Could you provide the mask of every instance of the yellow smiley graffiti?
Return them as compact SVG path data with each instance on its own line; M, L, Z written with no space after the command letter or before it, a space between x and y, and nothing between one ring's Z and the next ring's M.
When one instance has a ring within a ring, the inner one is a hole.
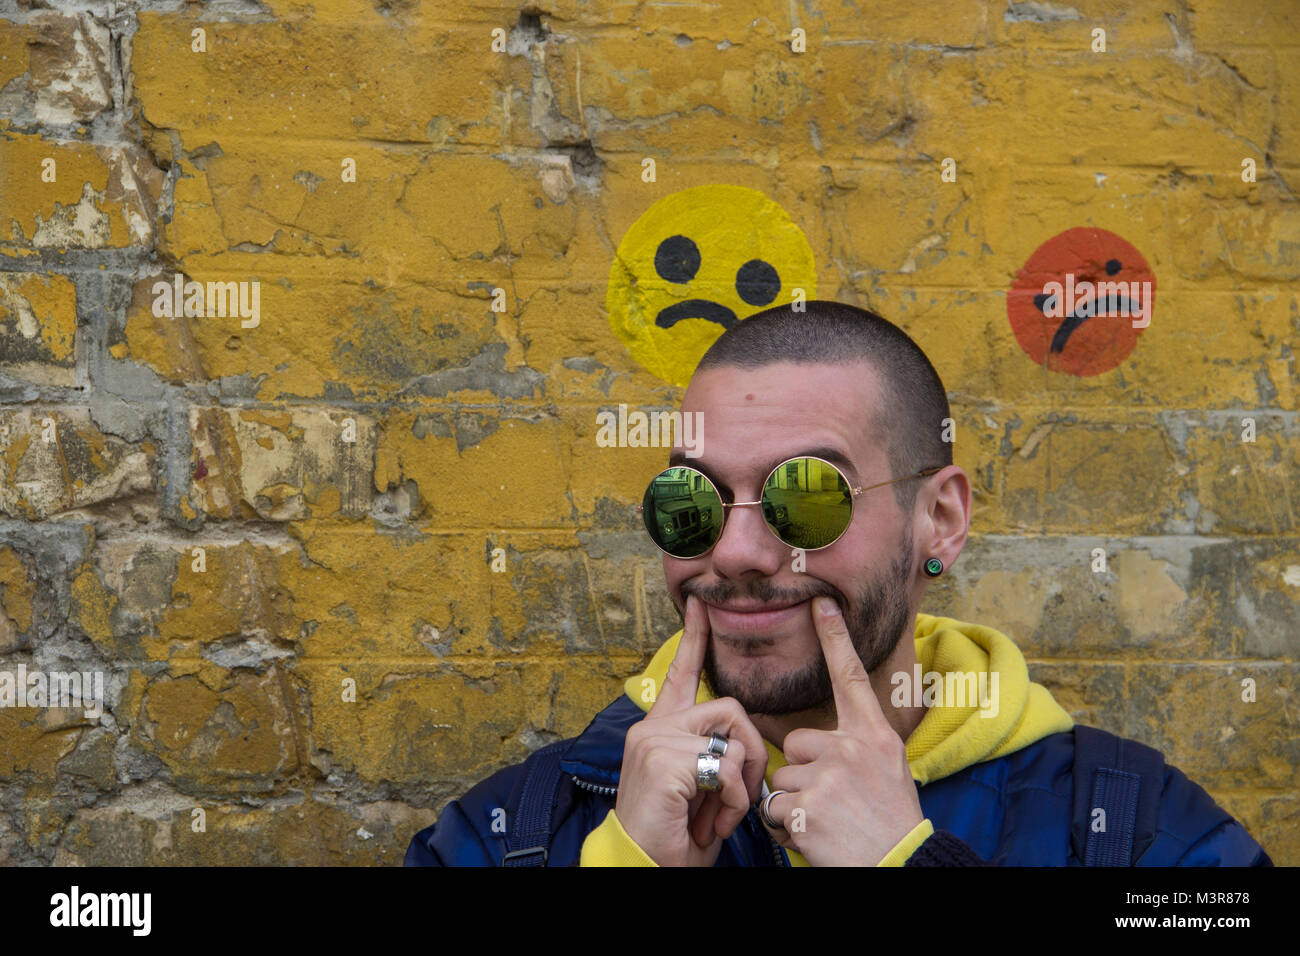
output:
M638 218L620 242L610 273L606 303L612 329L641 366L670 384L685 387L703 354L725 329L767 307L816 297L816 277L813 253L803 232L780 206L759 191L734 185L705 185L682 190L657 201Z

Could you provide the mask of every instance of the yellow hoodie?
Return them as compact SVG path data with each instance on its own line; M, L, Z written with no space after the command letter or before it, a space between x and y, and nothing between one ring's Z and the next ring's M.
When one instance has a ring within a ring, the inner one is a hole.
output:
M964 706L949 706L953 701L927 701L927 712L906 742L906 754L914 779L922 786L970 766L1013 753L1049 735L1073 729L1072 719L1043 686L1030 681L1023 654L1008 637L989 627L919 613L915 625L915 647L921 675L954 673L983 675L988 695L982 708L979 698ZM583 866L657 865L625 832L612 809L603 822L584 841L579 864ZM647 712L652 704L643 700L643 687L660 687L682 636L680 630L660 647L643 673L625 681L625 693ZM928 818L907 834L878 865L901 866L934 831ZM787 762L778 747L765 740L769 756L765 778L770 789L772 774ZM922 689L911 690L915 674L905 683L895 682L893 694L923 694ZM696 703L715 699L702 674ZM810 865L798 852L787 850L792 867Z

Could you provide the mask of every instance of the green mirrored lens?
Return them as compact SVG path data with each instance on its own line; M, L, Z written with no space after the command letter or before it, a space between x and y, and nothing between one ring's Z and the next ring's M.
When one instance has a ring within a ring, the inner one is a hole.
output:
M852 513L852 495L848 484L837 468L817 458L798 458L782 464L769 477L762 494L764 518L783 541L795 548L814 549L827 546L840 537L849 525Z
M659 547L675 557L688 558L698 557L713 545L719 534L723 519L722 502L710 481L701 473L691 468L678 467L665 470L650 483L643 499L643 518L648 532Z

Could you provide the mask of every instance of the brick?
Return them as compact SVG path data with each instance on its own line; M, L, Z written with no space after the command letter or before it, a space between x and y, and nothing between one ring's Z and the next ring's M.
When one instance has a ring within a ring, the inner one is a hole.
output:
M60 124L88 122L113 106L112 74L114 41L108 27L86 12L72 17L40 12L28 22L37 32L28 41L30 53L27 87L35 94L35 114L43 123Z
M418 485L421 501L427 502L426 520L442 528L480 527L489 514L492 527L564 528L574 518L574 507L566 492L570 437L561 420L545 410L473 409L469 410L392 411L381 423L374 478L375 487L383 489L413 480Z
M0 654L5 654L21 648L25 634L31 630L33 619L33 604L36 599L37 586L35 570L30 558L14 547L3 545L0 549Z
M1243 544L1241 554L1228 571L1229 555L1226 548L1208 549L1210 554L1221 553L1220 561L1208 565L1203 572L1207 588L1216 587L1222 590L1222 597L1216 608L1217 615L1234 625L1233 635L1242 656L1284 661L1294 656L1294 635L1300 630L1300 540L1281 538L1273 540Z
M362 515L369 509L370 479L375 443L374 421L367 416L335 410L296 408L284 410L193 408L189 416L194 446L190 501L202 512L215 517L255 516L274 521L292 520L313 515ZM353 430L355 440L346 440Z
M92 524L65 519L56 523L0 522L0 654L41 649L44 644L61 639L70 616L71 586L85 562L85 555L94 541L94 532Z
M926 46L931 44L954 48L981 45L987 39L994 16L990 16L991 8L974 0L965 0L950 5L942 22L922 8L906 6L873 8L865 16L863 11L851 7L833 6L818 10L803 24L808 30L811 48L814 37L825 36L825 42L842 38L864 39L877 43ZM783 26L784 12L778 5L770 14L776 28Z
M0 371L27 382L43 385L73 386L76 378L76 294L72 282L64 276L8 272L0 275Z
M144 115L153 126L178 130L187 144L224 143L227 136L270 135L291 139L453 143L478 146L499 144L502 118L497 100L510 63L505 55L492 53L490 32L438 25L422 30L404 30L391 22L355 20L345 23L313 20L253 23L205 20L177 14L142 12L133 42L133 61L152 67L135 75L135 90ZM206 53L192 52L192 29L206 30ZM442 63L456 62L457 69L425 69L431 49Z
M1253 155L1263 171L1263 158L1245 150L1238 150L1239 155L1219 177L1173 178L1168 199L1172 246L1172 263L1180 282L1195 282L1200 289L1255 289L1262 283L1294 282L1300 275L1300 220L1286 205L1289 188L1265 171L1260 173L1258 185L1242 183L1240 159Z
M435 819L430 811L418 811L394 801L353 803L329 793L306 794L299 792L278 803L252 807L209 798L188 798L174 794L146 805L124 797L97 807L73 808L58 849L60 865L119 866L221 865L230 866L344 865L399 866L412 835ZM203 832L195 832L195 809L203 809Z
M331 153L313 145L288 144L265 156L261 139L229 139L225 150L187 168L189 176L176 187L176 216L164 228L163 247L198 273L207 269L285 272L300 281L315 273L318 283L337 278L405 277L464 289L465 282L493 280L509 289L511 276L571 277L584 246L594 253L601 240L589 220L580 219L574 176L568 157L521 157L508 162L496 157L432 149L400 150L344 143ZM355 182L341 180L342 159L355 162ZM403 226L394 230L396 214Z
M0 234L0 254L12 255L34 249L111 249L152 242L164 175L139 148L51 142L38 136L12 133L0 141ZM43 179L46 159L53 159L55 180L49 183Z
M111 538L97 542L92 561L79 570L72 586L72 619L109 657L134 661L165 661L187 672L195 672L201 661L262 671L279 658L291 655L302 632L291 611L291 598L281 580L283 567L299 561L300 550L293 542L237 541L199 537L176 540L155 536L149 539ZM187 671L180 662L191 662Z
M1198 9L1191 13L1193 36L1198 50L1222 50L1253 46L1270 46L1279 43L1279 38L1295 36L1300 28L1300 13L1286 4L1265 4L1245 9L1229 5L1213 6Z
M1085 49L1077 54L1031 50L1010 71L1021 83L1020 107L997 132L1005 145L1004 158L1021 166L1078 163L1111 176L1120 167L1136 165L1190 167L1214 177L1239 178L1242 157L1253 154L1246 144L1266 144L1275 119L1269 81L1273 63L1268 55L1244 54L1243 66L1258 75L1259 89L1243 82L1231 68L1206 56L1187 61L1168 56L1153 56L1143 49L1123 53L1091 54ZM1196 142L1195 152L1188 154L1187 142Z
M519 307L518 319L501 320L497 327L504 336L517 326L518 354L539 377L537 394L563 406L582 405L584 417L589 403L666 408L679 407L682 390L668 384L649 372L615 335L606 308L608 275L603 280L557 283L541 280L518 283ZM522 382L527 372L521 368L513 379ZM505 354L513 359L514 348Z
M990 226L984 222L985 210L997 205L991 199L1009 188L1004 174L983 167L976 173L959 165L958 182L941 183L939 158L934 163L904 170L873 166L860 169L835 169L836 213L828 217L831 245L856 288L872 281L899 296L913 289L919 305L944 294L944 287L961 289L997 287L1001 277L991 263ZM879 228L883 210L897 207L889 228ZM837 298L833 289L820 297Z
M1241 412L1203 413L1187 421L1186 457L1195 488L1198 531L1217 534L1293 534L1300 525L1300 492L1293 479L1300 464L1300 430L1295 419L1248 410ZM1245 441L1247 417L1254 420L1256 434L1254 442Z
M269 792L278 789L299 765L305 742L297 716L307 704L301 692L277 666L261 674L213 666L195 676L146 678L138 672L134 673L116 713L120 723L129 728L131 741L163 762L179 787L211 793Z
M4 87L13 79L21 76L28 70L29 56L28 45L37 32L36 25L7 22L5 31L0 32L0 88Z
M487 660L502 649L490 643L492 609L483 597L487 592L486 534L418 534L410 525L381 532L309 520L291 526L302 545L302 556L286 556L277 570L279 583L291 598L290 608L300 633L303 659L336 661L344 665L367 661L404 661L428 664L445 657ZM419 511L411 519L419 522Z
M492 660L433 668L358 661L336 665L300 664L295 671L310 690L313 745L325 754L316 757L322 772L354 773L366 780L390 780L400 786L416 786L432 776L469 785L491 771L499 760L521 760L527 753L517 736L524 730L527 697L522 670L515 664ZM355 702L343 701L344 679L355 680ZM516 738L510 746L502 746L508 738Z
M490 311L490 292L463 287L460 293L416 287L373 287L366 282L346 283L326 279L281 284L263 272L184 273L182 282L259 281L260 323L245 329L239 317L154 317L152 288L157 281L174 282L174 274L153 276L135 284L125 330L126 356L146 364L171 382L221 381L221 387L244 399L248 390L263 401L345 397L360 400L392 397L404 390L432 396L481 391L497 398L529 398L541 393L541 375L523 366L521 346L503 341L503 335L518 335L515 320ZM323 331L322 315L340 316ZM491 285L505 280L487 273Z
M1276 76L1276 120L1269 151L1274 166L1291 169L1289 179L1294 183L1294 170L1300 166L1300 51L1293 48L1281 48L1274 52L1277 64Z
M652 549L646 536L630 532L618 534L580 534L578 540L546 541L532 535L508 532L489 535L487 546L502 548L506 571L488 573L485 588L493 614L489 638L498 646L486 648L489 655L549 652L561 655L561 661L578 655L637 654L653 643L655 650L664 637L652 631L646 591L663 590L660 561L649 553ZM555 594L574 594L573 601L557 605ZM647 579L662 586L646 588Z
M1127 724L1139 738L1165 753L1167 762L1178 767L1203 786L1225 789L1260 787L1295 789L1299 774L1297 718L1287 703L1295 694L1297 673L1295 664L1249 661L1240 663L1197 662L1136 664L1128 673L1129 713ZM1255 681L1255 702L1242 701L1244 679Z
M1003 520L1009 528L1028 531L1121 534L1157 534L1184 515L1185 497L1193 488L1193 482L1182 463L1176 459L1165 429L1152 420L1136 418L1100 420L1098 415L1085 420L1072 412L1027 414L1024 425L1009 437L1015 451L1004 461Z
M85 408L64 406L0 411L0 514L38 519L57 513L152 490L152 471L155 448L152 442L131 443L100 431Z
M1018 416L1011 416L1010 420L999 422L983 410L962 405L950 399L950 411L954 420L953 462L963 468L969 478L972 496L970 534L975 535L997 533L1001 528L1003 479L1003 458L1006 452L1002 439L1020 424Z
M1288 568L1300 566L1295 539L1276 541L1209 540L1190 536L1136 538L1066 537L1029 538L995 534L970 537L955 565L928 589L922 611L988 625L1005 633L1028 655L1041 658L1146 660L1155 658L1220 659L1240 657L1285 660L1297 620L1296 587L1287 583ZM1095 548L1105 552L1106 570L1094 571Z
M1136 736L1126 724L1129 691L1126 665L1116 663L1072 660L1049 660L1027 657L1029 680L1043 685L1061 707L1067 711L1075 723L1096 727L1127 737Z
M973 497L971 535L958 562L927 589L923 610L997 627L1024 649L1031 672L1076 719L1155 744L1259 837L1279 863L1296 862L1294 656L1300 564L1294 485L1300 306L1296 293L1296 66L1288 13L1124 3L959 3L934 11L720 0L706 5L560 0L528 15L509 2L269 0L258 15L151 9L112 19L131 41L116 49L96 14L26 10L0 33L0 257L0 482L0 565L0 668L31 656L108 666L110 720L61 711L0 711L0 861L14 865L397 864L411 835L472 785L549 741L578 734L680 623L635 506L669 449L599 447L598 411L678 409L681 372L625 346L619 307L647 312L648 276L622 302L608 291L618 244L654 201L690 186L727 182L761 191L787 212L813 249L808 293L870 306L914 336L943 376ZM1049 372L1026 358L1006 318L1007 290L1026 259L1047 238L1079 225L1114 230L1140 249L1158 278L1155 319L1120 366L1092 377ZM154 317L154 284L178 273L199 282L259 282L262 321L246 328L237 316ZM708 211L724 238L694 289L725 297L754 236ZM703 351L718 331L700 322L682 352ZM1240 181L1245 156L1258 161L1258 183ZM40 181L45 156L59 160L56 183ZM1095 26L1106 29L1107 53L1088 50ZM790 50L793 27L807 29L807 53ZM1257 681L1257 702L1240 701L1242 678ZM358 423L357 444L340 443L346 417ZM190 829L194 808L207 810L208 833ZM202 27L208 52L190 52L191 30ZM1256 442L1240 441L1243 417L1256 419ZM342 158L356 160L357 182L341 181ZM490 50L495 28L509 35L508 53ZM641 181L643 158L656 159L657 181ZM946 157L957 161L957 182L939 179ZM1107 553L1106 572L1091 571L1093 547Z
M1106 31L1107 53L1096 56L1124 57L1140 53L1173 52L1178 41L1170 26L1171 15L1165 7L1149 2L1125 3L1120 0L1098 0L1081 9L1073 5L1026 2L1014 2L1007 5L1001 16L990 16L993 37L998 46L1036 49L1091 50L1093 40L1092 31L1099 27ZM1185 23L1182 28L1185 43L1189 30Z
M990 230L988 241L995 254L1002 257L1004 277L998 288L1006 289L1039 245L1061 232L1074 227L1099 228L1118 234L1136 247L1157 277L1157 310L1161 293L1170 285L1160 281L1172 256L1164 234L1170 228L1168 188L1148 173L1109 166L1079 168L1017 163L1010 180L1009 216L989 219L1006 231Z
M34 785L50 787L58 780L57 765L75 746L81 730L77 727L58 727L50 730L40 719L45 709L28 707L0 708L0 778L10 785ZM17 662L11 658L0 660L0 670L17 673Z
M425 787L432 781L466 787L496 770L524 759L541 741L578 735L594 714L621 693L623 680L637 668L630 659L588 661L580 660L563 664L519 664L488 660L445 665L434 671L416 666L360 661L346 665L300 664L297 671L311 687L313 742L318 749L317 766L325 774L355 772L361 779L391 781L400 788ZM343 680L355 680L356 702L343 701Z

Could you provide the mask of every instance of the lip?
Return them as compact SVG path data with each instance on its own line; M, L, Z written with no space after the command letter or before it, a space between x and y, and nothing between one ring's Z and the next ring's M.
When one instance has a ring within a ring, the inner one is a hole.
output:
M808 599L786 607L770 608L759 605L750 605L754 610L745 610L743 605L735 605L728 607L706 604L710 619L711 628L733 634L765 634L778 627L789 624L807 613Z
M665 308L656 315L656 323L659 327L670 328L679 321L690 318L699 318L715 322L728 329L736 324L737 318L735 312L720 304L704 299L689 299Z

